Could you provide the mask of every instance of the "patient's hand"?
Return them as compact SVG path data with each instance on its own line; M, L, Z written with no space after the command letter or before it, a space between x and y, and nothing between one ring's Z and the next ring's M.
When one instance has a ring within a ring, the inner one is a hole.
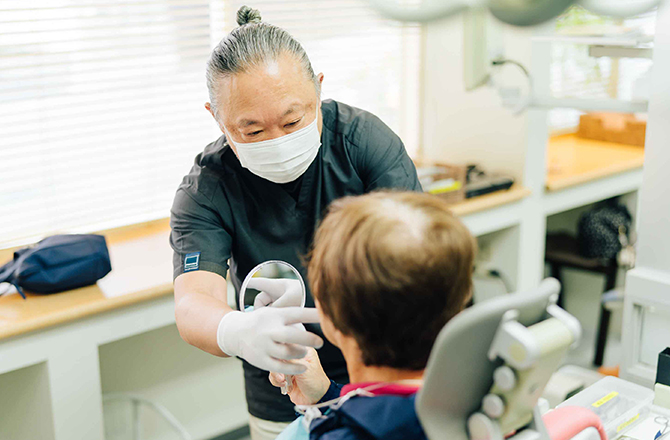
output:
M303 359L292 361L303 364L308 368L305 372L299 375L291 376L293 385L292 389L288 394L292 402L297 405L309 405L317 403L326 393L330 385L330 381L326 375L322 367L316 350L312 348L308 348L308 354ZM280 387L285 384L286 379L283 374L270 372L269 377L270 381L275 387Z

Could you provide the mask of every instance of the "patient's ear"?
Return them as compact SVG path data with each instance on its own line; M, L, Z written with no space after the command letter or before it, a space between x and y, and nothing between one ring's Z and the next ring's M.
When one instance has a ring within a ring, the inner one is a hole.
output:
M331 334L332 334L331 338L332 338L331 342L337 347L341 349L347 338L345 335L335 328L333 327Z
M315 300L315 305L319 314L319 318L322 330L325 337L335 346L339 347L338 342L342 335L335 327L332 322L323 312L319 305L318 301Z
M323 311L318 300L314 299L315 305L319 314L319 319L324 336L334 345L342 350L346 346L350 345L349 342L354 340L354 339L345 335L337 329L331 320Z

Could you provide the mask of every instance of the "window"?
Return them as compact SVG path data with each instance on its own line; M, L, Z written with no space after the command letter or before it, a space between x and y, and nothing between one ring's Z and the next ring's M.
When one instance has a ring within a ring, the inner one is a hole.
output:
M559 98L609 98L627 100L637 98L640 93L636 89L636 82L645 80L653 61L646 59L620 58L595 58L589 56L589 49L588 45L557 42L552 45L551 82L550 86L552 95ZM654 35L656 16L655 12L624 20L617 20L594 15L580 7L573 7L558 19L556 29L558 34L577 35L591 35L602 34L624 37L628 34ZM551 128L556 130L571 129L578 125L581 112L567 109L551 110L549 118Z
M115 2L104 0L35 0L28 2L0 0L0 207L0 247L24 244L54 233L85 232L167 217L177 185L189 169L196 154L221 134L202 104L208 99L203 73L212 46L234 27L236 11L242 2L219 0L146 0ZM333 98L374 112L402 136L409 148L417 148L420 29L383 20L370 10L365 0L282 1L255 1L264 20L287 29L304 45L317 72L325 72L323 98Z

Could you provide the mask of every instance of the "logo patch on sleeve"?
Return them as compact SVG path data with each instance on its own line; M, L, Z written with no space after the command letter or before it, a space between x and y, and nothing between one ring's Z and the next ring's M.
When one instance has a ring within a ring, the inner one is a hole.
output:
M200 252L191 253L187 254L184 258L184 272L193 271L199 269L199 264Z

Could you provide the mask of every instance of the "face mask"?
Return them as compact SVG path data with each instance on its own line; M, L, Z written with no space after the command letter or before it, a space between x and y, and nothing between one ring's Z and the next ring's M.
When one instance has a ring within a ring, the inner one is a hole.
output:
M307 170L317 155L321 145L320 136L317 125L319 105L317 105L316 118L309 125L294 132L275 139L257 142L243 143L234 142L226 132L227 140L236 147L239 160L242 166L258 176L275 183L287 183L295 180Z

